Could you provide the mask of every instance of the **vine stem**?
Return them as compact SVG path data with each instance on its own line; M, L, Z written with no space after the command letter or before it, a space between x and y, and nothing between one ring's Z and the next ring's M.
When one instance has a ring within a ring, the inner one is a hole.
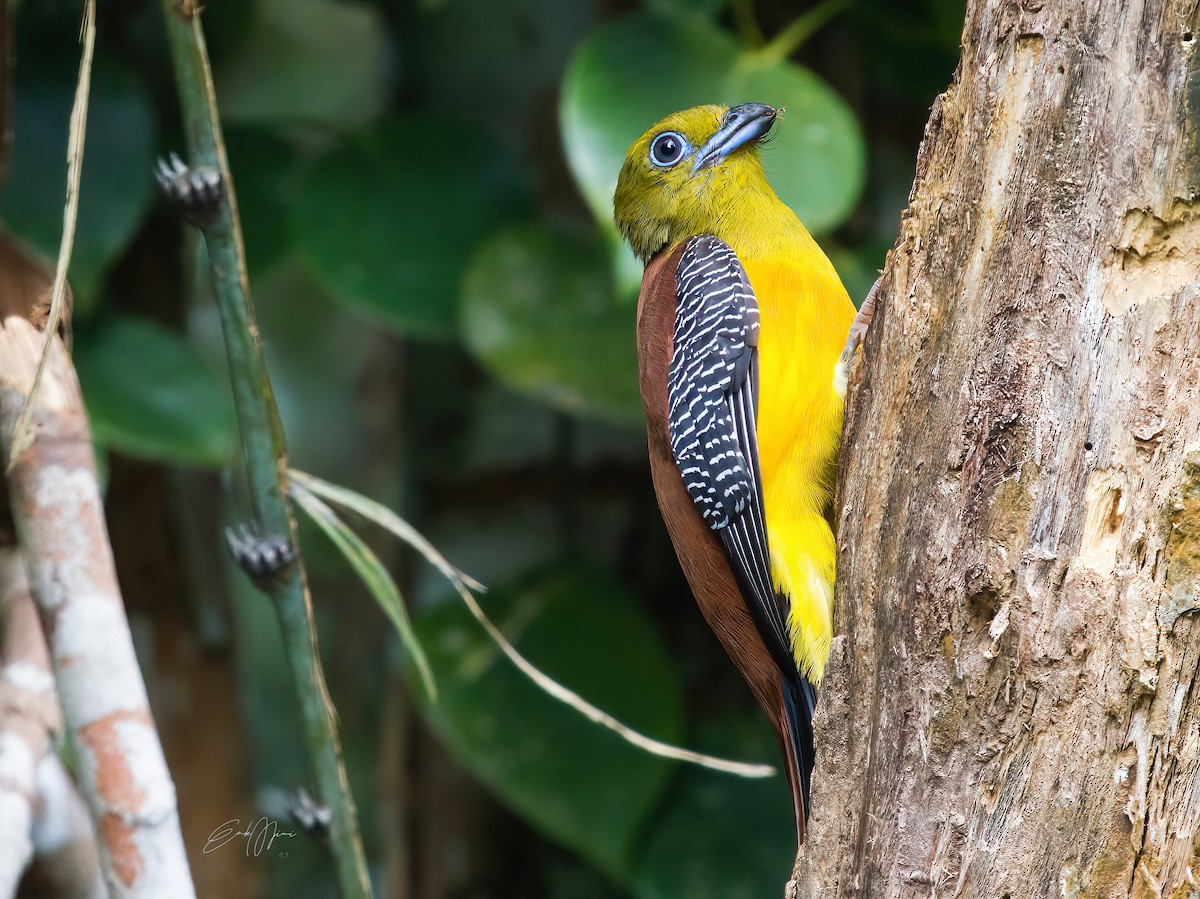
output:
M200 6L193 0L162 0L191 167L215 169L220 173L225 198L215 216L202 229L208 252L225 343L253 510L260 532L287 536L297 544L296 522L286 499L287 460L282 426L266 369L250 298L243 242L234 189L220 127L212 76L200 21ZM332 812L329 827L330 846L342 899L372 896L354 804L343 763L334 710L320 664L310 595L299 555L294 564L264 588L274 603L299 702L318 799Z
M744 47L756 50L762 48L765 43L765 39L756 17L754 9L754 0L733 0L731 7L734 21L740 38Z
M824 0L799 16L789 24L756 53L763 62L781 62L791 56L816 32L850 5L849 0Z
M72 255L78 214L79 193L96 34L95 0L90 0L85 4L80 36L83 48L70 121L67 158L68 172L62 231L42 352L33 384L15 427L8 467L13 468L36 438L32 422L36 396L44 374L52 343L64 318L64 308L67 289L67 275ZM0 28L8 28L9 22L0 20Z

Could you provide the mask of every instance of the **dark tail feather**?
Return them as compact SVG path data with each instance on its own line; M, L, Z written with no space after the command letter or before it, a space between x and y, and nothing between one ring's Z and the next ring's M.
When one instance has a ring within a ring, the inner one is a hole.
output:
M785 747L785 753L789 778L792 787L795 807L798 842L803 844L810 805L811 777L815 759L814 742L812 723L817 697L816 688L802 675L798 674L793 677L781 676L781 690L783 699L784 717L787 726L789 746Z

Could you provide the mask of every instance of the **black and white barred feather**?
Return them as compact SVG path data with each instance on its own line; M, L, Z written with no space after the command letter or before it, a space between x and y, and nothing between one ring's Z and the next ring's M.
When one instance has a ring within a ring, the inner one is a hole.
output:
M728 398L741 388L749 374L753 347L757 342L759 322L757 304L743 268L731 248L715 237L693 237L680 257L676 273L678 303L673 351L668 374L668 415L672 450L687 490L708 525L716 531L728 526L732 516L743 512L752 488L748 461L739 445Z
M683 250L676 270L677 302L673 353L668 372L668 425L673 454L686 489L707 524L718 536L766 645L783 673L795 671L787 625L787 604L773 587L759 470L756 425L759 312L755 295L740 261L728 245L711 235L692 238Z

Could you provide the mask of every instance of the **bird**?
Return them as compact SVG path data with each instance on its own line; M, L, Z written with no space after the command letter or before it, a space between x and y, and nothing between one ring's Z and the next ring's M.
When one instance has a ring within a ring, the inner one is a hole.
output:
M849 366L868 326L878 282L859 315L832 264L794 212L775 194L764 172L759 150L780 117L778 109L758 102L729 106L708 105L677 112L659 121L630 147L619 174L613 202L615 227L645 265L637 309L637 356L654 490L677 556L702 613L765 712L780 742L794 805L798 846L804 843L814 762L813 714L831 643L836 551L831 521L837 458Z

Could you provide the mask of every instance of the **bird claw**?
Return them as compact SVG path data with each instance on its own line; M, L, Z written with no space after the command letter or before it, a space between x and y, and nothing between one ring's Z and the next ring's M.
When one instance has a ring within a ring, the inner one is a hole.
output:
M858 349L863 343L873 317L881 280L877 279L869 291L860 308L849 330L846 344L839 359L839 365L848 368Z
M223 182L219 171L212 168L190 169L176 153L171 153L168 159L159 158L155 173L156 179L164 192L180 209L184 217L195 226L203 228L213 221L225 196Z
M225 528L225 539L228 550L236 563L260 587L272 581L285 571L296 558L295 546L288 537L280 535L258 535L243 523L237 529Z

